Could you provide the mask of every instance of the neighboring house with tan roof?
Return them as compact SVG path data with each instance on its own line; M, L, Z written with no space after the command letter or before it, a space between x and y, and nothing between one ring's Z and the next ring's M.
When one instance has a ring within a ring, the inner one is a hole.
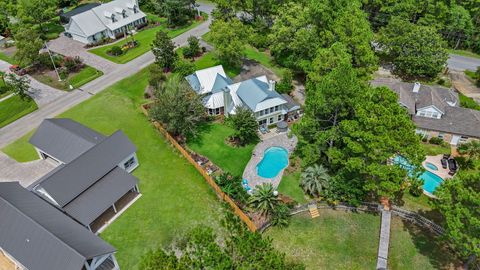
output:
M102 40L104 38L110 38L115 39L124 36L131 26L131 28L137 28L146 24L147 22L146 14L141 11L137 0L115 0L110 2L95 6L82 12L70 17L68 24L65 25L65 34L73 39L86 44L92 44Z
M439 86L435 86L423 85L419 83L410 83L395 81L388 79L377 79L371 82L371 86L386 86L393 90L399 97L399 103L408 111L417 127L416 132L427 138L438 137L455 146L473 139L480 139L480 111L460 107L460 101L457 93L451 89Z

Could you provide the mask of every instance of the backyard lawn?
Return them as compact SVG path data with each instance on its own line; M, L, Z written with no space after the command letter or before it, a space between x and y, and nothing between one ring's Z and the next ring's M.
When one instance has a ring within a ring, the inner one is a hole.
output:
M190 139L187 143L188 147L194 151L209 158L212 162L224 170L229 172L235 175L242 176L243 171L251 157L252 152L255 145L251 144L244 147L234 147L225 143L226 138L233 133L233 129L223 124L214 123L212 124L208 124L204 126L198 138L194 139Z
M425 153L429 156L433 156L441 154L449 154L451 153L451 149L450 144L449 146L447 142L447 145L438 145L427 143L421 143L421 145L424 149Z
M283 194L288 196L295 200L299 203L302 204L308 202L303 191L299 185L300 183L300 178L301 172L297 171L289 174L285 171L284 175L282 179L278 188L278 191Z
M52 72L48 72L48 74L42 73L34 73L30 75L40 82L55 88L62 90L69 91L69 84L71 84L74 88L78 88L95 79L103 75L104 73L90 66L86 66L82 69L76 73L69 74L68 78L61 81L58 81L56 74Z
M170 29L166 27L165 20L162 20L162 24L160 26L148 29L141 31L134 35L134 39L140 44L134 48L129 50L125 53L119 56L113 56L108 54L107 51L111 50L112 47L117 46L121 47L127 40L122 40L107 46L104 46L89 50L90 52L109 60L116 63L123 64L128 62L138 57L151 50L151 44L155 38L157 32L161 30L163 31L167 31L169 37L173 38L189 30L194 28L205 21L195 21L191 24L174 29ZM203 14L206 20L206 14Z
M357 214L341 211L323 209L318 212L320 212L320 217L313 219L306 213L297 215L292 217L290 226L286 228L270 228L265 234L273 239L274 246L285 253L287 257L293 260L302 261L310 269L375 269L379 234L380 220L379 216L361 213Z
M389 256L388 264L390 269L420 269L424 270L433 269L461 269L461 264L453 255L451 251L447 249L441 244L441 240L435 238L431 232L422 229L410 223L406 223L397 217L392 217Z
M0 128L5 126L14 121L34 111L38 108L36 104L33 99L29 98L23 100L17 95L13 96L0 102Z
M218 221L221 217L222 207L214 193L197 171L169 145L165 141L161 134L157 132L139 109L139 105L143 102L143 92L147 83L147 72L146 68L140 73L119 82L93 97L62 114L58 117L68 117L80 122L104 134L110 134L119 129L123 130L136 146L140 165L133 173L139 180L142 197L136 202L109 227L100 235L117 249L116 256L122 269L138 269L138 264L141 257L148 249L160 245L169 245L176 236L196 225L208 225L218 229ZM25 153L29 151L25 137L13 146ZM14 152L14 148L9 146L7 152Z
M218 65L222 65L225 71L226 75L232 78L236 77L240 72L240 68L229 67L228 65L223 64L218 60L216 58L212 52L208 52L204 54L199 58L194 61L195 66L195 70L199 70Z

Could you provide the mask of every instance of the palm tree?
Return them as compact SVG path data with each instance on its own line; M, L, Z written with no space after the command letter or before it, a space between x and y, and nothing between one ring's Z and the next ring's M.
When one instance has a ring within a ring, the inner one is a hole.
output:
M321 165L316 164L305 169L301 176L301 181L300 185L304 191L306 193L312 196L317 197L328 187L330 179L329 175L326 168Z
M469 157L470 158L475 159L479 159L480 157L480 141L478 141L474 140L467 143L461 144L458 148L458 152L463 155L468 155Z
M274 189L272 183L265 183L257 187L249 199L249 205L254 208L258 211L263 215L265 215L273 213L275 209L279 204L280 200L274 193Z

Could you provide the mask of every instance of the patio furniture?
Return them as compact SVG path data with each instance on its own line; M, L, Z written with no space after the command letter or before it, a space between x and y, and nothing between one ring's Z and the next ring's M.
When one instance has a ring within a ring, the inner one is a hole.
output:
M442 158L441 161L442 167L443 169L447 169L448 165L447 160L446 158Z
M453 159L448 159L448 166L450 171L456 172L458 168L457 165L456 161Z
M449 159L450 158L450 154L443 154L443 158L445 159Z
M452 171L450 171L447 173L451 176L454 176L456 172Z

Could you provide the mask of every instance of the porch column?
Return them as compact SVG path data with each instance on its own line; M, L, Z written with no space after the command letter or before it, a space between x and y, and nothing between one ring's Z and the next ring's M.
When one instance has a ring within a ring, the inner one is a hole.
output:
M114 270L119 270L120 268L118 263L114 254L111 254L111 258L113 263L115 267Z
M115 206L115 203L113 203L112 206L115 213L117 213L117 210Z

